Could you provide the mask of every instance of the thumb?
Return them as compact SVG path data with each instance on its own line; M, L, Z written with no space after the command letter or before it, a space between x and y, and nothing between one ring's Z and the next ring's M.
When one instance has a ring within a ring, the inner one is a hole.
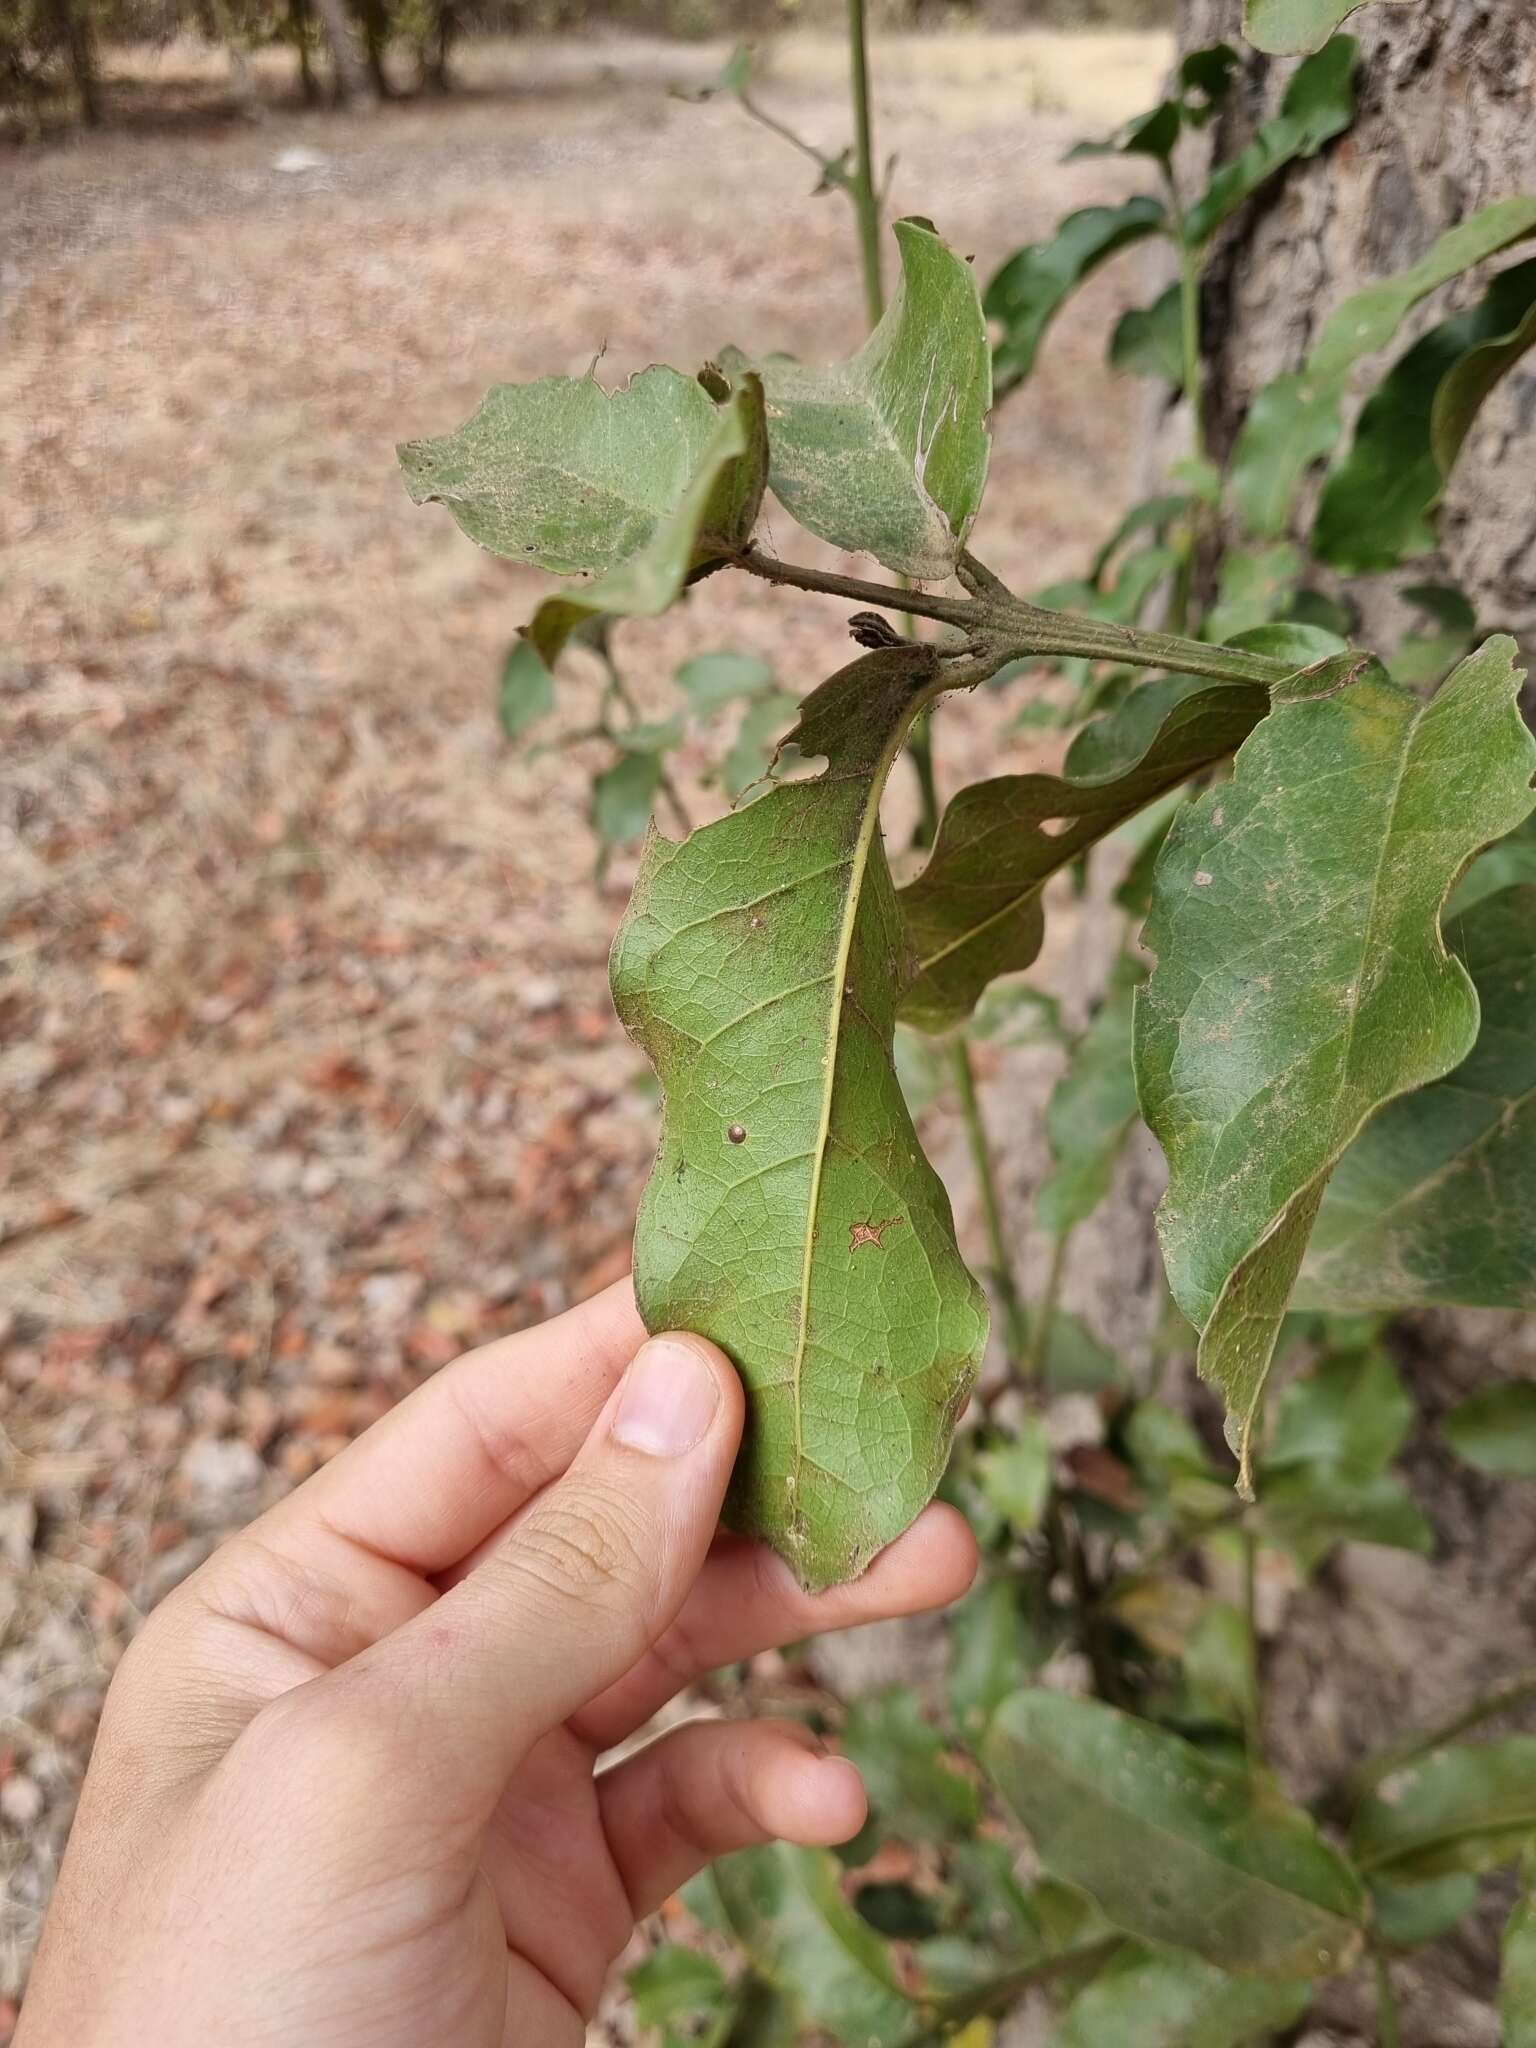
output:
M496 1548L430 1608L321 1684L363 1688L410 1725L412 1738L435 1742L456 1759L453 1775L472 1806L493 1804L506 1779L535 1743L629 1670L673 1621L708 1553L741 1433L745 1405L740 1380L723 1352L695 1335L667 1335L643 1344L566 1474L539 1493Z

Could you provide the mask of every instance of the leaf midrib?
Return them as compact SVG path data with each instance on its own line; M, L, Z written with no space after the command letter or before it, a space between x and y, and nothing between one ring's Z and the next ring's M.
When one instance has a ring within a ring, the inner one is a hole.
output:
M802 1386L804 1362L809 1339L811 1289L822 1178L829 1142L832 1110L837 1078L847 973L873 838L878 828L881 797L892 765L913 720L944 686L936 680L914 695L903 716L893 724L870 775L860 826L850 858L850 878L831 977L832 987L826 1066L813 1153L811 1184L808 1191L800 1283L799 1318L791 1376L794 1439L795 1511L799 1512L798 1486L806 1460L804 1444Z

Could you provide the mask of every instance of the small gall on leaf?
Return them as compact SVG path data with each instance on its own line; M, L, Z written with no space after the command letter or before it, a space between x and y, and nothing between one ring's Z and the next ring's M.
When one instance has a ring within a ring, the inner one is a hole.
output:
M730 1143L734 1145L739 1145L745 1142L748 1134L746 1128L740 1124L733 1124L728 1127L726 1135Z

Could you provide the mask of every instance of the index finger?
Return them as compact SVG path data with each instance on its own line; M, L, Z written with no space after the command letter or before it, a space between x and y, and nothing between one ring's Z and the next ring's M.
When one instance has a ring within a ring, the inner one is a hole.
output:
M645 1335L628 1277L551 1321L473 1350L439 1371L264 1518L270 1534L291 1540L317 1528L424 1576L441 1571L463 1558L545 1485L565 1471Z

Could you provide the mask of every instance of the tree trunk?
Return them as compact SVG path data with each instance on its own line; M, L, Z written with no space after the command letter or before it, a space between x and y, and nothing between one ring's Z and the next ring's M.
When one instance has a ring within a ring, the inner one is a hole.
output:
M1345 25L1361 44L1360 117L1322 156L1285 171L1236 217L1214 256L1204 296L1207 434L1217 461L1229 454L1253 396L1274 374L1296 369L1332 307L1357 287L1410 265L1443 230L1496 198L1536 189L1536 17L1529 0L1417 0L1410 6L1366 7ZM1311 1796L1360 1754L1410 1730L1430 1727L1506 1676L1536 1666L1536 1604L1516 1594L1536 1558L1536 1517L1527 1488L1485 1479L1456 1462L1431 1424L1474 1387L1513 1374L1536 1375L1536 1318L1446 1311L1407 1319L1393 1343L1422 1420L1404 1468L1437 1536L1433 1557L1352 1545L1294 1602L1267 1659L1268 1731L1274 1755L1293 1790ZM1441 560L1351 584L1365 645L1402 628L1396 585L1448 578L1468 590L1483 624L1514 628L1536 652L1536 372L1527 363L1492 394L1462 454L1441 519ZM1497 1929L1507 1892L1465 1931L1394 1967L1406 2048L1496 2048ZM1292 64L1262 58L1241 42L1238 0L1181 0L1180 35L1186 48L1226 39L1245 54L1239 85L1208 141L1228 159L1274 109ZM1351 2047L1376 2040L1373 1997L1364 1976L1329 1986L1307 2027L1329 2026ZM1471 291L1432 296L1395 342L1387 361Z
M356 45L345 0L313 0L331 53L337 98L342 105L364 110L377 104L374 88Z
M459 27L457 0L438 0L431 24L422 43L422 79L427 89L436 92L446 92L451 89L450 55Z
M53 10L57 33L68 52L82 122L89 127L98 127L103 116L96 59L94 28L88 11L87 0L53 0Z

